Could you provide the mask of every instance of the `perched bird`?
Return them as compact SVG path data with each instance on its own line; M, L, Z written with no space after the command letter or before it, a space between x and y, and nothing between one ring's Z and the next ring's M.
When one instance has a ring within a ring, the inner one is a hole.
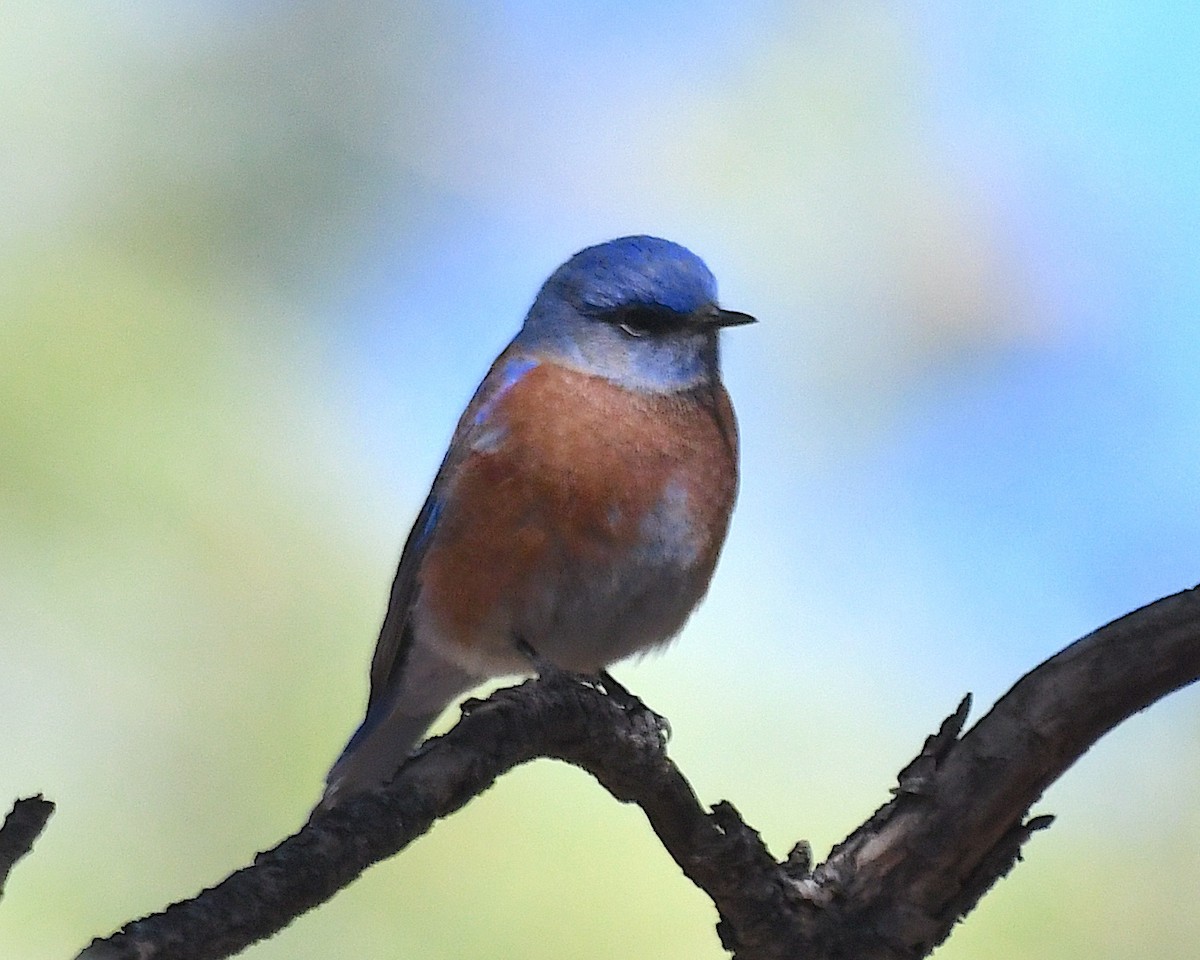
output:
M372 663L367 715L328 775L323 808L389 781L438 714L456 698L490 677L534 672L530 653L566 671L593 674L626 657L662 645L678 632L708 587L728 526L737 488L737 434L733 411L718 370L718 331L755 318L718 307L715 279L700 258L676 243L648 236L632 236L585 248L557 269L543 285L516 337L496 359L464 413L402 553Z

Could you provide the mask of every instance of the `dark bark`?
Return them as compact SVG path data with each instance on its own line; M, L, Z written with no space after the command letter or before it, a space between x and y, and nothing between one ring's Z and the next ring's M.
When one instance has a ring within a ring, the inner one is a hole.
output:
M30 851L36 839L41 833L54 810L54 804L39 795L28 798L18 799L0 827L0 896L2 896L7 879L15 863Z
M728 802L706 810L667 754L664 722L622 691L556 674L465 704L462 722L411 759L387 788L311 818L302 830L210 890L140 921L85 950L80 960L129 958L187 960L225 957L277 931L300 914L330 897L370 865L395 853L490 786L500 774L534 757L555 757L588 770L617 800L639 804L667 851L718 908L721 941L740 960L843 958L894 960L925 957L1018 860L1022 844L1051 818L1026 819L1031 805L1088 747L1125 718L1200 676L1200 593L1194 589L1159 600L1079 640L1023 677L972 729L963 734L968 698L900 774L894 798L833 850L827 861L811 870L806 844L778 863Z

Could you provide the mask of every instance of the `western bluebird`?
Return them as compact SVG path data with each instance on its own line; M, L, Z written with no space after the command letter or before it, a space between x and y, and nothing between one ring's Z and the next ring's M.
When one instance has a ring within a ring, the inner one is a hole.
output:
M389 781L436 716L454 699L490 677L532 672L530 652L567 671L595 674L613 662L663 644L677 633L708 587L729 523L737 485L737 434L733 411L718 370L719 329L754 322L752 317L718 307L715 279L700 258L674 242L636 235L585 248L557 269L542 286L518 334L497 358L461 417L436 478L403 549L371 667L367 716L329 772L322 807Z

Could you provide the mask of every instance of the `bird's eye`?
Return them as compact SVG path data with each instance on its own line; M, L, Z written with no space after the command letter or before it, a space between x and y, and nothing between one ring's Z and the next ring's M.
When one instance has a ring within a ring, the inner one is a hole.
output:
M626 335L632 338L641 338L665 333L679 325L680 317L670 310L644 306L633 306L620 311L609 320Z

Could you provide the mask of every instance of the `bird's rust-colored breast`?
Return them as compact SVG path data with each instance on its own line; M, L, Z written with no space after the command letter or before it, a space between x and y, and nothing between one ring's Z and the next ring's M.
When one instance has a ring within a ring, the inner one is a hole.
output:
M473 428L483 441L457 465L421 574L421 602L456 644L495 643L487 628L495 613L536 594L549 563L568 579L603 576L644 545L647 515L661 505L670 485L683 496L699 596L706 587L725 536L736 491L737 436L732 410L725 390L718 384L674 395L633 392L606 380L548 362L533 367L487 410L487 423ZM470 441L472 409L468 410L460 427Z

